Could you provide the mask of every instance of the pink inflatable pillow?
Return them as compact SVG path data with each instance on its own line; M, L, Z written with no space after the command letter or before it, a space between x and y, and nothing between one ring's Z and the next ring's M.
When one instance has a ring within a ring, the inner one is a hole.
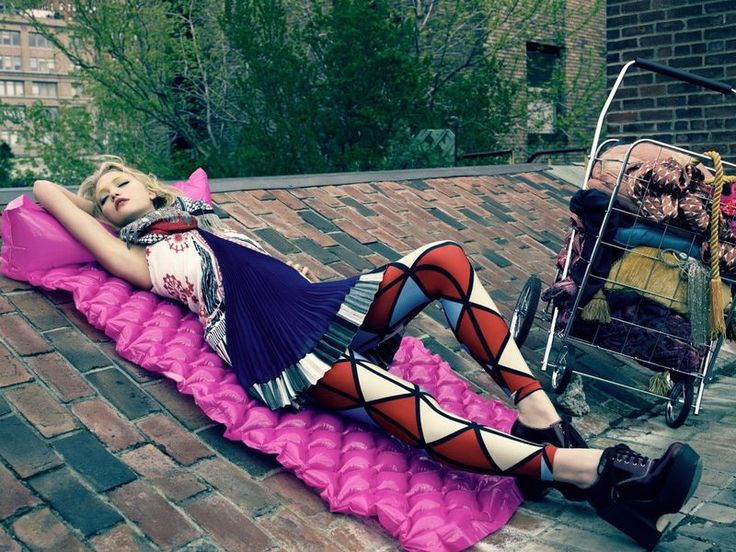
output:
M171 185L180 191L184 195L193 200L197 200L212 204L212 199L207 174L202 168L198 168L192 173L186 181L177 181Z
M2 214L2 249L0 253L0 272L13 279L25 280L30 273L68 265L95 262L93 255L81 244L51 215L25 194L8 203ZM189 198L211 203L211 196L208 179L204 170L199 168L185 181L178 181L172 185ZM114 234L115 230L107 225L108 230Z

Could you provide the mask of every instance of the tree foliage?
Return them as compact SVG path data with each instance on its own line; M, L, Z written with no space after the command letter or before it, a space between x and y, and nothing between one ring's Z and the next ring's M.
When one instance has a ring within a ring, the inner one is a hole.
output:
M92 116L90 112L79 106L62 105L58 110L51 110L37 102L27 108L25 112L26 128L26 143L33 146L48 172L62 182L78 182L91 173L95 164L89 159L98 147L91 133L92 125Z
M113 153L165 178L178 177L197 166L205 166L210 174L218 177L413 167L432 161L412 147L413 137L423 128L458 128L460 151L498 149L524 116L517 100L520 91L499 54L510 40L533 36L533 17L565 7L561 0L211 0L71 0L67 40L28 12L27 16L77 67L75 73L92 102L86 118L71 106L61 107L56 121L27 117L29 139L39 146L48 170L74 180L85 165L84 159L94 153ZM60 160L77 160L63 168Z
M0 187L9 187L13 185L11 174L13 166L12 160L14 156L9 145L4 142L0 142Z

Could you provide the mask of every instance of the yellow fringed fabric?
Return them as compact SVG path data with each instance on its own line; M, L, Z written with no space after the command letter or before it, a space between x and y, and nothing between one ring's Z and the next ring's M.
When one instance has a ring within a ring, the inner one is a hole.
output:
M629 290L634 291L665 306L680 314L687 315L688 311L688 305L687 282L682 271L676 254L670 251L663 251L653 247L639 246L629 251L612 265L608 279L604 285L605 291L620 290Z
M604 285L604 291L623 290L634 291L647 298L655 301L684 316L689 316L688 286L687 275L676 253L647 246L640 246L632 249L626 253L612 265L608 278ZM719 280L720 284L723 288L720 301L720 311L721 315L727 307L730 300L730 287Z

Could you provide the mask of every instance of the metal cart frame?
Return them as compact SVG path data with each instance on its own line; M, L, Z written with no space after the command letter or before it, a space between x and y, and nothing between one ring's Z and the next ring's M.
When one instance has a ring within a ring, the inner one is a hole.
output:
M624 353L589 343L571 335L572 327L576 320L583 290L589 281L591 270L603 242L603 236L608 225L632 150L640 143L650 143L671 151L679 152L700 160L707 167L710 163L710 158L688 150L653 140L643 139L632 143L625 156L589 261L574 301L570 319L563 331L555 331L559 314L557 307L552 307L551 324L543 358L542 371L552 368L552 384L555 391L560 394L567 386L573 373L662 399L668 400L664 414L668 425L675 428L684 423L693 408L696 415L700 412L706 379L711 371L724 340L723 335L707 344L699 372L695 374L689 373L672 387L668 395L662 395L617 381L607 379L572 367L570 348L592 347L623 359L643 360ZM668 67L648 60L637 59L624 64L599 116L583 182L583 189L586 189L595 163L602 151L616 139L599 142L603 124L613 99L627 72L632 66L642 68L727 95L736 94L736 90L727 84ZM529 305L529 286L538 287L538 279L532 277L522 293L514 313L515 327L524 327L524 321L519 319L534 313L537 304ZM558 271L556 281L567 277L570 267L573 243L571 238L567 251L567 256L562 272ZM557 338L561 345L554 361L550 360L554 342ZM727 318L729 323L734 314L735 299ZM723 165L736 170L736 165L724 161ZM549 314L550 302L545 310L546 318ZM727 283L734 284L734 280L723 278ZM694 386L697 379L697 393L694 397Z

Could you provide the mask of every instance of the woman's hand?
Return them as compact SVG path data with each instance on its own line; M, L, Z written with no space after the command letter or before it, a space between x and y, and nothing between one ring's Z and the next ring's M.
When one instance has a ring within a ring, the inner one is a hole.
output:
M42 206L47 207L47 201L53 201L55 190L62 194L72 202L78 208L89 214L94 214L94 206L91 201L85 199L77 195L63 187L57 184L47 180L35 180L33 187L33 194Z
M306 280L312 281L314 276L308 268L292 261L288 260L287 259L286 264L293 268L303 276Z

